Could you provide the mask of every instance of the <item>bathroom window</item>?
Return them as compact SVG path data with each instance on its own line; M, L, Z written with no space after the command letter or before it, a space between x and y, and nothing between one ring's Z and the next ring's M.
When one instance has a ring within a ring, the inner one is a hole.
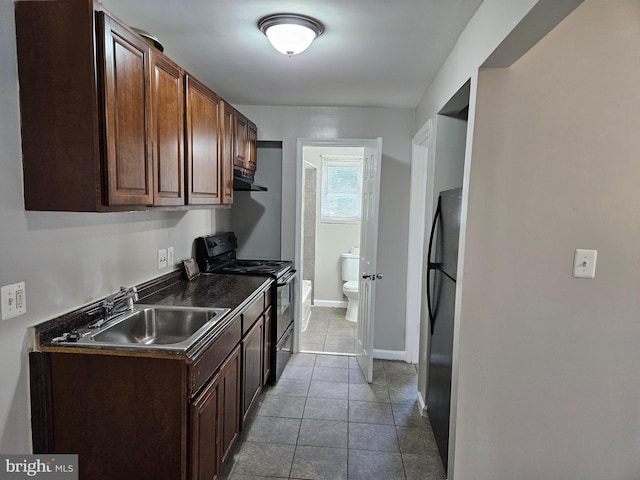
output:
M321 222L330 223L360 223L361 213L362 181L362 157L334 157L322 156L322 163L321 217Z

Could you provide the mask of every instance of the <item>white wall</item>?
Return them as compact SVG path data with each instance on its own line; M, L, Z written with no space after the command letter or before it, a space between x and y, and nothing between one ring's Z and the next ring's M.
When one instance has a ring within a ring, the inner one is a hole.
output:
M470 82L469 113L465 154L464 186L467 187L473 150L476 95L478 70L488 58L517 58L543 37L573 9L583 0L511 0L485 0L460 36L455 46L433 81L429 86L416 110L416 132L430 119L436 119L437 114L466 82ZM454 328L454 345L449 468L449 478L457 478L454 462L457 431L458 346L461 335L459 315L460 307L458 302L456 309L456 324ZM464 252L468 196L465 188L463 195L461 226L461 243L457 289L459 302L465 281L463 271L465 262ZM426 398L427 365L428 351L421 347L419 354L418 390L422 398ZM428 320L425 295L420 322L421 345L428 344ZM428 202L436 192L431 191L427 193ZM427 205L428 212L433 205Z
M500 0L484 0L460 36L455 46L433 81L429 86L416 109L416 122L414 130L416 133L430 119L436 122L438 113L467 82L471 80L471 91L467 139L472 137L477 72L480 66L526 15L537 2L533 0L515 0L507 2ZM421 317L418 387L422 398L426 398L428 352L425 347L428 343L429 329L425 294L423 297L423 305ZM433 190L427 193L427 214L430 219L435 204L433 199L438 192L434 185ZM465 159L471 155L471 148L466 148ZM426 225L430 225L429 219Z
M193 239L198 235L230 228L229 210L160 213L153 212L105 214L25 212L23 204L20 125L13 0L0 0L0 226L0 286L26 280L27 315L0 322L0 453L25 453L31 451L30 434L27 347L26 343L27 327L51 318L114 292L122 285L133 285L167 272L157 270L157 249L173 246L176 262L191 256Z
M434 211L437 204L439 192L462 186L464 173L464 165L467 136L467 121L462 119L454 118L438 114L436 128L435 154L434 191L433 199Z
M341 253L350 251L351 247L360 247L360 223L327 223L321 221L322 161L322 155L363 155L363 147L317 147L309 146L304 148L304 160L308 161L317 168L316 226L314 291L314 301L346 302L342 289Z
M481 71L479 77L470 179L459 344L459 362L455 473L455 480L561 479L566 480L637 480L640 476L640 397L639 298L640 260L637 249L640 236L639 193L640 111L640 49L640 2L636 0L588 0L510 69ZM594 280L575 279L571 276L574 248L598 249L597 273Z
M377 288L375 335L374 344L376 349L404 351L404 330L408 217L411 143L415 118L413 109L373 108L240 106L238 108L257 124L259 139L283 141L283 185L282 240L283 258L293 258L295 253L295 198L297 139L302 138L323 140L341 138L373 139L379 136L383 137L383 154L381 176L380 216L378 247L378 268L385 276Z

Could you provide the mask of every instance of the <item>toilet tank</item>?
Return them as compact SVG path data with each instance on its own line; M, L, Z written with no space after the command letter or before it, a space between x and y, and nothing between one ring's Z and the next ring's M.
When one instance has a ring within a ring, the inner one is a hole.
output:
M341 253L342 271L342 280L346 282L349 281L357 281L359 278L359 255L351 253Z

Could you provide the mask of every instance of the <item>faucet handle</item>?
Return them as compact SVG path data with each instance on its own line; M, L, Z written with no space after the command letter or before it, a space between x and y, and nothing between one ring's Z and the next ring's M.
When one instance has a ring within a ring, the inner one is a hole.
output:
M122 286L121 288L120 286L120 294L127 294L125 295L132 297L136 302L138 299L138 295L137 286L127 287Z
M137 288L136 286L132 286L129 290L129 292L133 301L138 301L139 298Z

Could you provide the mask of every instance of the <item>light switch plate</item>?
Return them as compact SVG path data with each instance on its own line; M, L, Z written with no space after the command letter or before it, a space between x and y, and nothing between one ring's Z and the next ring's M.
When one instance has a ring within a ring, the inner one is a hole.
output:
M2 320L13 318L26 313L26 293L25 282L20 282L14 284L3 286L0 290L1 306Z
M578 278L585 278L592 279L595 277L595 273L597 256L597 250L576 249L574 254L573 271L573 277Z
M167 263L169 267L173 267L174 265L174 250L172 246L167 248Z

